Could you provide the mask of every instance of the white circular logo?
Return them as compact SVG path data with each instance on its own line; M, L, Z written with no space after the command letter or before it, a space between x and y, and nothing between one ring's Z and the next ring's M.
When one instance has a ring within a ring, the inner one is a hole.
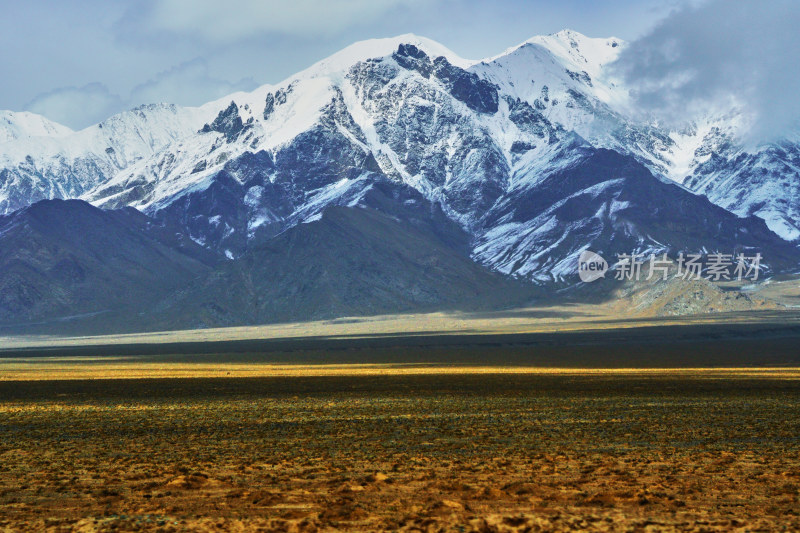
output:
M608 270L608 263L603 257L591 251L587 250L579 255L578 264L578 273L582 282L589 283L605 277L605 275Z

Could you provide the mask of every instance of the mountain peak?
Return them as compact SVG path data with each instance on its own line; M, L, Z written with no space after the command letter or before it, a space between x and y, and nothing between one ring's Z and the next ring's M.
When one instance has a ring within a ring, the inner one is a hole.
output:
M571 29L566 28L556 32L549 35L561 38L587 38L587 36L581 33Z
M29 112L19 112L0 110L0 143L22 139L26 139L34 137L57 137L67 135L73 132L70 128L50 120L43 116Z
M614 37L604 38L592 38L570 29L566 29L547 35L537 35L515 46L509 48L500 54L483 60L484 63L489 63L515 54L521 51L539 50L544 52L572 70L585 71L594 77L599 74L603 66L615 60L626 43L622 40Z
M345 71L355 64L368 59L379 58L389 56L397 50L400 45L414 45L432 58L443 56L452 64L464 68L471 66L475 61L466 60L436 41L410 33L393 37L372 39L359 41L314 64L291 78L292 79L325 76Z
M594 41L597 42L616 42L619 44L623 43L624 41L618 38L612 36L608 37L593 38L575 30L566 28L557 32L544 36L536 36L532 38L534 39L548 37L568 42L575 41L580 46Z

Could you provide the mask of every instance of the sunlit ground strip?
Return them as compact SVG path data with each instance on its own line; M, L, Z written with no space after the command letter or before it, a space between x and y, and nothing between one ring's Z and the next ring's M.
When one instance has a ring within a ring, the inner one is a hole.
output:
M800 367L682 368L615 368L611 369L510 366L494 366L419 364L324 364L310 365L231 363L156 363L124 362L121 357L112 362L98 358L88 358L54 359L44 361L37 359L7 359L0 362L0 381L22 380L27 381L84 379L188 378L300 377L331 376L368 376L478 374L587 375L628 375L632 376L675 375L705 379L764 378L783 380L800 380Z

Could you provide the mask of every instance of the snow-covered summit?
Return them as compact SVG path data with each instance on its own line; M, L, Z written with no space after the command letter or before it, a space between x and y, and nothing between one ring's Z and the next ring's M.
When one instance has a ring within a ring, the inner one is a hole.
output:
M347 70L356 63L370 59L390 56L396 51L400 45L413 45L433 58L443 56L452 64L461 68L467 68L477 62L462 58L448 48L433 40L410 33L389 38L371 39L357 42L347 47L291 77L291 79L329 75Z
M3 143L20 139L27 139L35 137L59 137L67 135L74 132L70 128L52 121L40 115L29 112L17 112L0 110L0 143Z
M538 44L546 48L555 55L566 62L570 62L575 66L587 71L591 75L597 75L603 67L617 59L621 51L626 47L627 43L617 37L601 38L591 38L572 30L567 29L547 36L536 36L528 40L524 44Z

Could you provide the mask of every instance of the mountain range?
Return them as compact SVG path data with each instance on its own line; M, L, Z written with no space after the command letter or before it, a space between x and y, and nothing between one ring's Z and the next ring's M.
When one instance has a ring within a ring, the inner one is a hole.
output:
M77 132L30 113L0 112L0 321L7 324L57 320L76 315L119 312L143 328L196 327L446 308L460 309L523 304L548 292L578 288L577 257L587 248L611 258L620 253L738 252L761 253L769 273L795 272L800 264L800 139L788 138L751 148L744 141L746 125L741 109L707 116L673 130L631 113L628 91L610 67L627 44L616 38L594 39L568 30L533 38L497 56L478 61L464 60L434 41L412 35L357 43L281 82L190 109L165 103L143 106Z

